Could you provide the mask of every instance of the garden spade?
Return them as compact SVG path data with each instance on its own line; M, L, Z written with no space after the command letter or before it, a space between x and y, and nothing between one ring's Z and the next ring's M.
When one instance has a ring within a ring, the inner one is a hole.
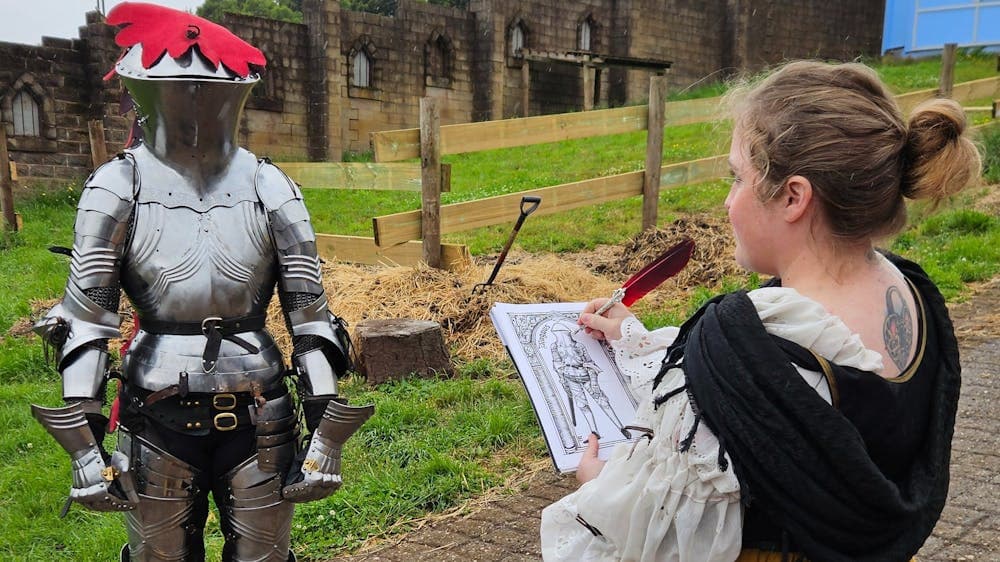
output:
M498 272L505 260L514 240L528 215L535 211L541 202L541 198L537 196L523 196L520 205L520 214L508 239L505 244L489 277L485 282L476 284L473 288L472 293L474 295L485 291L486 288L492 284Z

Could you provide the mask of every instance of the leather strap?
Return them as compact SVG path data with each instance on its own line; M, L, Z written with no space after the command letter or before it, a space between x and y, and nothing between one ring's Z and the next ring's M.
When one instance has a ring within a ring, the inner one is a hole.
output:
M266 321L266 315L253 315L235 318L225 319L218 317L210 317L198 322L187 322L167 321L148 318L140 318L140 326L143 331L156 334L193 335L204 334L208 324L228 334L260 330L264 328Z
M260 330L264 328L266 321L266 315L255 315L229 319L224 319L220 317L207 317L199 323L163 321L151 319L140 319L141 329L150 333L159 334L190 335L203 334L206 338L206 344L202 357L202 366L205 373L213 373L216 367L222 340L228 340L238 345L251 354L259 354L259 349L235 334L239 333Z

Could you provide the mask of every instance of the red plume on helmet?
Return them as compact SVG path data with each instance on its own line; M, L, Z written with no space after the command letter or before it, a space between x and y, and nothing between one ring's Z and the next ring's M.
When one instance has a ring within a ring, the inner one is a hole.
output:
M142 48L142 64L147 70L157 63L165 53L175 59L180 58L196 45L204 58L216 69L220 64L244 79L251 74L250 64L262 67L266 64L266 59L260 50L247 43L222 26L192 14L152 4L125 2L112 9L108 14L106 22L111 25L123 26L116 36L116 45L127 48L140 44ZM104 78L109 79L115 75L116 71L113 67Z

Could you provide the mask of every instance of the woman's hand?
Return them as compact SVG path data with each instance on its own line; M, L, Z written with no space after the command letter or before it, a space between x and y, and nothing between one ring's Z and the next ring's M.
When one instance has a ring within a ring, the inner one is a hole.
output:
M584 327L586 333L599 340L617 340L622 337L621 330L622 323L626 318L634 316L627 307L618 302L600 316L593 313L609 301L606 297L592 300L588 303L578 319L578 324Z
M584 484L587 482L596 478L603 468L606 462L598 458L598 452L599 446L597 434L591 433L587 443L587 448L582 457L576 472L576 477L580 484Z

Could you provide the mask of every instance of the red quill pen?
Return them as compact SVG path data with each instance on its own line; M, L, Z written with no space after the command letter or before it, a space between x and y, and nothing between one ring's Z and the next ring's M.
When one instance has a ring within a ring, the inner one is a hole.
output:
M668 279L678 274L688 263L695 247L694 241L690 239L684 239L651 262L629 278L621 287L626 291L621 302L626 306L630 306L645 295Z
M630 306L666 280L674 276L684 268L690 259L695 246L694 241L686 238L669 249L629 278L620 288L615 290L610 300L604 305L594 312L598 315L603 314L616 303L620 302L626 306Z

